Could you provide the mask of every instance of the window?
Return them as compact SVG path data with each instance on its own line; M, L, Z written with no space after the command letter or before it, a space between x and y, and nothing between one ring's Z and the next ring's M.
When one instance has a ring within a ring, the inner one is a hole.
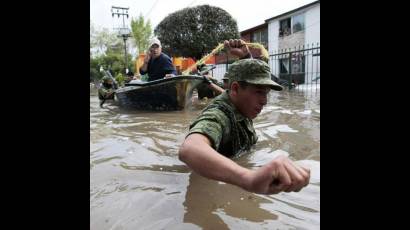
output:
M291 22L291 18L286 18L288 19L281 20L280 23L279 35L280 37L287 36L291 34L291 26L290 28Z
M292 18L292 33L297 33L295 32L301 31L305 29L304 26L305 28L304 21L304 15L302 14L294 16Z
M267 50L268 48L268 30L266 29L267 30L262 30L261 33L261 44L263 44Z
M278 23L280 24L279 31L279 37L282 37L287 36L293 33L300 32L298 31L303 31L305 28L304 18L304 14L300 14L282 20Z
M252 42L258 42L258 44L261 40L261 33L259 32L254 32L252 35Z
M304 73L305 71L305 56L301 53L293 53L292 56L292 73Z
M279 59L279 63L280 67L279 72L279 78L293 83L296 84L304 84L305 82L305 57L300 53L292 53L290 59L289 56L281 59Z
M263 30L256 31L252 33L251 42L256 42L262 44L267 50L268 46L268 33L267 29L261 29Z
M288 74L290 73L295 74L304 73L305 71L305 57L303 54L299 53L292 53L291 60L291 64L289 67L289 57L279 59L280 70L280 74ZM288 68L290 67L291 69Z
M279 59L280 70L280 74L288 74L289 72L289 59L287 58L282 58L284 59Z

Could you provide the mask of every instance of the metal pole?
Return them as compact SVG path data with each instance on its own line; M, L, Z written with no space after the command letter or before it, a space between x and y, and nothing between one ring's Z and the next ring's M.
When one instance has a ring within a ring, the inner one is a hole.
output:
M125 36L123 37L124 41L124 45L125 53L124 52L125 56L125 74L127 74L128 65L127 60L127 52L126 41L126 37Z
M320 61L320 59L319 61L320 55L318 55L316 61L317 59L316 64L316 88L315 88L317 92L317 84L319 80L320 73L319 70L318 65ZM320 50L319 43L317 43L317 53L320 53ZM319 72L319 76L318 74Z
M292 86L292 68L291 70L292 66L291 64L292 62L292 52L289 52L289 65L288 63L289 69L289 90L291 90Z
M131 35L125 33L128 33L125 24L125 18L123 17L127 16L128 19L128 12L129 8L119 7L112 6L112 15L114 18L114 15L118 15L118 17L121 15L123 19L123 26L119 28L118 27L120 34L119 36L122 36L124 43L124 48L125 66L124 70L126 74L127 72L128 67L127 52L126 42L127 38ZM114 9L118 10L116 11L118 12L114 12ZM118 11L121 10L121 12Z

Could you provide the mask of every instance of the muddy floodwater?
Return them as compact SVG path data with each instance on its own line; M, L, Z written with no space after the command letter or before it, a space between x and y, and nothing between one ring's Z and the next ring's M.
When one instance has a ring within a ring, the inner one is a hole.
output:
M320 229L320 89L305 89L294 91L271 92L268 103L254 122L259 139L257 143L250 152L235 160L239 164L248 168L256 168L265 164L279 154L283 154L311 168L311 183L299 193L282 193L274 195L260 195L248 192L235 186L203 178L190 170L185 164L178 159L178 150L185 137L190 122L196 117L209 101L193 101L192 105L182 111L162 112L151 112L123 110L114 103L108 102L101 109L94 89L90 89L90 228L95 230L146 229L210 229L214 230L235 229Z

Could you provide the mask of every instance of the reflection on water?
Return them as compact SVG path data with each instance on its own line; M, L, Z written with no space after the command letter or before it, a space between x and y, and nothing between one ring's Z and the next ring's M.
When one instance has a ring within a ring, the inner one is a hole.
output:
M258 208L263 204L272 202L263 197L250 193L231 185L207 179L200 176L195 173L190 173L187 190L184 203L186 210L183 221L186 223L192 223L200 226L206 229L236 229L240 228L247 229L252 226L255 227L259 225L268 223L271 220L277 220L277 215L265 209ZM228 221L227 223L223 220L227 216L236 219L241 220L240 224Z
M232 185L206 179L191 171L188 167L178 160L178 150L188 130L188 125L208 102L199 100L183 111L163 112L154 112L123 110L113 102L106 102L104 108L100 108L96 94L93 90L90 95L90 229L319 229L320 221L320 102L319 93L304 92L290 93L286 91L271 94L268 104L254 122L259 140L250 153L235 160L240 165L250 168L255 168L265 164L282 153L312 169L310 185L298 193L282 193L268 196L250 193Z

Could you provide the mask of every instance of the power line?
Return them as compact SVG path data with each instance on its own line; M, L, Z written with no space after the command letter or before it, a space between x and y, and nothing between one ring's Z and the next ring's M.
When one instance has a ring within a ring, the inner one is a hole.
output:
M125 17L127 17L128 19L129 15L128 12L129 8L112 6L111 11L113 19L116 14L118 17L122 16L123 22L123 23L122 27L118 27L118 31L119 33L118 37L122 37L122 38L124 42L124 47L125 65L125 73L128 73L128 69L127 50L127 42L126 44L127 39L132 35L130 35L130 31L126 26L125 21Z
M147 19L150 14L156 5L159 1L160 0L156 0L151 8L145 16L146 17L143 17Z

